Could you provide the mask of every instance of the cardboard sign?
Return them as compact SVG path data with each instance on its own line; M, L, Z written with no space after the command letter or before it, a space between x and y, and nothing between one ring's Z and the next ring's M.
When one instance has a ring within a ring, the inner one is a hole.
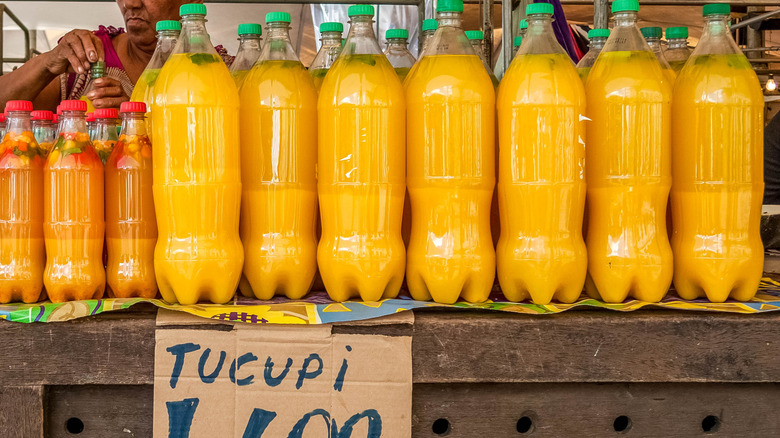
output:
M412 382L411 337L355 334L333 334L331 325L276 326L216 323L183 315L160 311L156 336L154 407L154 436L176 438L224 437L253 438L396 438L411 437L411 408Z

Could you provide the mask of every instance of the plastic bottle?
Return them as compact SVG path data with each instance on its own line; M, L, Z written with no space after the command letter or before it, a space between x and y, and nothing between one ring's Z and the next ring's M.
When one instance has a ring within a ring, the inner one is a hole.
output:
M260 57L262 49L261 45L262 39L262 25L255 23L246 23L238 25L239 47L234 60L229 69L235 81L237 87L239 90L247 75Z
M416 60L407 47L408 33L408 29L388 29L386 32L387 48L384 53L388 60L394 68L402 83L403 83L411 68L415 64Z
M523 36L515 36L513 42L513 57L516 55L522 43Z
M509 301L521 301L529 298L536 304L548 304L552 299L571 304L578 299L583 289L587 268L587 252L581 231L585 204L585 146L582 140L585 136L585 92L572 60L557 41L552 26L553 5L548 3L534 3L525 7L529 25L524 46L512 62L501 83L497 98L500 150L498 187L502 229L497 249L497 267L499 283L504 294Z
M325 76L334 62L341 52L343 46L342 41L343 25L339 22L325 22L320 25L321 41L321 46L314 59L309 69L309 72L313 80L316 90L319 91Z
M464 31L475 52L479 56L495 87L498 87L499 82L484 54L484 32L480 30L473 30L469 31Z
M155 131L153 138L154 194L159 237L155 250L154 267L161 295L167 301L190 305L202 300L225 304L232 299L239 281L244 259L243 248L238 234L241 191L239 139L239 102L235 84L226 66L212 45L205 26L206 7L201 4L181 5L182 31L174 51L160 72L154 87L155 99L151 112Z
M93 114L95 119L94 132L93 136L91 137L93 145L104 166L108 159L118 140L118 136L116 127L119 114L116 109L97 109Z
M94 113L95 112L85 113L86 119L87 132L90 139L91 140L95 138L96 130L96 118L94 117Z
M49 154L44 167L43 185L44 189L44 233L46 253L46 264L43 281L50 300L56 302L102 298L105 287L105 272L102 259L105 226L104 221L104 176L102 163L87 135L85 116L87 105L83 100L66 100L61 103L62 113L61 127L57 142Z
M0 113L0 138L4 137L5 133L6 133L7 123L7 117L5 113Z
M420 57L418 59L422 57L422 53L426 50L427 46L438 28L438 21L435 19L424 19L422 26L422 34L423 44L422 49L420 53Z
M406 153L405 149L406 111L403 87L397 75L379 47L372 27L374 10L372 5L353 5L348 8L351 24L344 50L331 68L321 87L318 103L319 151L318 156L318 192L321 210L322 232L317 255L320 272L327 291L333 300L342 301L358 296L366 302L397 296L404 278L405 250L401 234L401 226L405 187Z
M612 9L615 19L615 25L607 42L592 69L585 84L587 100L587 117L592 121L588 124L586 142L588 225L586 242L589 266L586 292L609 303L621 302L629 296L643 301L656 302L663 298L671 284L673 260L666 227L666 212L671 181L670 114L671 88L658 62L636 26L638 4L637 0L615 0Z
M33 106L30 101L8 101L4 110L8 113L7 130L0 143L0 303L18 302L33 303L40 299L43 287L44 253L43 230L43 162L46 152L40 148L32 132L30 116Z
M34 135L39 146L44 152L44 156L47 155L52 148L57 137L56 134L56 127L54 123L54 114L50 111L31 111L32 129Z
M122 102L120 108L122 119L122 133L105 166L105 210L108 259L106 273L111 295L118 298L129 298L133 297L154 298L158 294L154 270L154 251L157 240L157 226L153 199L152 182L153 173L152 162L152 144L147 133L145 119L146 107L144 102Z
M266 300L277 294L293 299L300 299L309 291L317 268L316 253L317 240L315 235L317 208L317 192L315 172L317 153L317 92L309 74L301 63L290 41L289 32L291 18L288 12L273 12L266 15L267 39L260 62L249 73L240 92L241 110L241 143L243 200L241 211L241 235L245 250L244 275L247 279L239 284L242 294Z
M676 75L667 61L664 55L661 43L662 29L659 27L644 27L640 29L642 34L661 65L664 74L673 86Z
M588 31L589 45L589 50L580 60L577 64L578 73L584 84L590 71L598 56L601 52L610 34L610 29L592 29Z
M90 71L90 80L83 94L80 99L81 100L87 103L87 112L90 113L96 111L88 94L94 90L95 86L95 81L106 76L106 65L104 61L97 61L92 63Z
M461 28L462 0L439 0L437 6L439 28L419 62L406 81L408 142L407 147L408 186L412 205L412 232L408 250L407 283L411 295L418 300L433 300L443 303L454 303L459 297L471 302L481 302L487 299L495 280L495 253L490 230L490 211L495 182L495 91L489 76Z
M667 47L664 53L664 55L674 72L679 75L680 72L691 54L691 51L688 46L688 27L671 27L666 29L666 35Z
M173 20L164 20L156 22L157 40L157 44L153 55L136 84L131 97L131 101L140 102L144 102L148 111L150 111L154 100L154 86L161 70L177 43L181 28L181 24L177 21ZM148 128L147 132L152 136L153 130L151 123L151 114L147 112L147 124Z
M674 285L679 296L684 299L706 298L713 302L722 302L729 298L744 301L750 300L756 293L763 269L764 251L760 235L763 189L763 122L764 101L761 87L755 72L732 38L729 28L730 8L728 4L707 4L703 10L705 21L702 38L678 78L672 101L672 135L673 167L672 207L674 229L672 243L675 264Z

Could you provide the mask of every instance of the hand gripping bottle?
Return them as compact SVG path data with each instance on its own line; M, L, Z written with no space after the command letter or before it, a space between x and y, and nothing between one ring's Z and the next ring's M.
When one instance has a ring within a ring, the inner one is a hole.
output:
M588 31L589 45L589 50L580 60L577 64L578 73L583 82L584 83L592 67L605 44L610 33L610 29L592 29Z
M95 89L97 80L107 76L106 65L105 61L97 61L91 64L90 73L90 78L87 86L83 94L80 99L87 104L87 112L91 113L95 111L92 101L92 96L90 95Z
M116 129L117 121L119 114L116 109L109 109L98 109L94 111L95 122L94 133L92 139L93 146L101 159L102 163L105 164L112 152L118 140L118 134Z
M759 232L764 184L763 171L763 95L755 72L732 38L729 28L729 4L709 4L704 6L705 23L702 37L677 81L672 101L672 134L673 168L672 207L674 230L672 240L675 266L674 283L677 293L684 299L706 298L713 302L722 302L729 298L747 302L755 295L762 274L764 254Z
M241 193L239 138L239 100L234 82L226 66L213 47L205 26L206 7L201 4L186 4L181 7L182 31L176 47L160 73L155 84L155 99L152 109L153 126L155 130L153 154L153 192L159 234L154 257L154 267L161 295L167 301L190 305L202 300L224 304L233 298L242 270L244 255L238 231Z
M472 30L468 31L464 31L471 44L476 54L479 56L495 87L498 87L499 82L493 71L493 70L485 56L484 51L484 32L480 30Z
M412 232L408 250L407 283L411 295L418 300L433 300L443 303L454 303L459 297L471 302L481 302L487 300L495 279L495 254L490 227L491 204L495 183L495 90L484 65L472 48L461 27L462 0L439 0L437 7L439 27L433 39L406 81L408 142L407 153L408 185L412 207Z
M422 39L423 43L421 52L420 53L424 52L432 38L438 28L438 21L434 19L424 19L422 26Z
M407 47L408 33L408 29L387 29L386 34L387 48L384 53L388 60L394 68L402 83L403 83L411 68L415 64L416 60Z
M239 90L247 75L261 55L262 25L255 23L245 23L238 25L239 47L234 60L229 69Z
M266 15L267 31L268 35L261 59L251 70L240 91L241 113L242 199L240 232L245 251L244 276L248 281L239 283L242 294L268 300L277 294L293 299L301 299L310 289L316 269L316 235L317 193L315 172L317 149L317 94L312 79L296 55L289 38L290 14L286 12L273 12Z
M664 74L673 86L676 76L676 75L667 61L664 55L661 43L662 29L659 27L642 27L640 30L646 41L658 60L662 68Z
M43 156L45 157L52 148L57 137L56 132L56 126L54 123L54 114L50 111L31 111L32 123L32 130L40 149L44 152Z
M529 298L536 304L546 305L553 299L567 303L575 302L582 293L587 269L587 253L581 231L585 199L585 91L572 61L557 41L552 26L553 5L546 3L535 3L526 6L529 25L525 43L511 64L501 83L497 98L500 149L498 190L502 229L497 249L497 267L499 283L504 294L509 301L521 301Z
M333 300L342 301L356 297L368 302L397 296L404 278L405 250L401 234L401 226L405 187L405 102L403 88L393 68L381 51L373 31L374 8L370 5L353 5L348 8L351 25L344 49L323 82L318 101L319 152L318 157L318 188L322 226L322 236L318 246L317 260L326 290Z
M105 200L106 238L108 253L108 262L106 272L111 295L118 298L129 298L133 297L154 298L157 294L157 286L154 271L154 250L157 239L157 231L152 188L152 145L147 134L144 116L146 109L144 102L123 102L120 107L122 118L122 129L120 137L105 166Z
M104 170L99 157L87 135L85 115L87 104L81 100L62 101L62 116L59 137L44 166L44 233L46 253L46 265L43 281L51 302L102 298L105 287L105 272L102 258L104 241Z
M679 75L684 65L690 56L692 51L688 48L688 27L670 27L666 29L666 35L667 47L663 54L669 63L675 74Z
M637 0L616 0L611 8L615 16L615 25L605 46L589 74L585 85L587 101L587 117L592 121L587 125L586 172L588 207L588 228L586 242L588 253L588 277L585 290L591 295L612 303L622 302L629 296L642 301L657 302L664 297L671 283L673 263L666 227L667 202L671 185L670 115L671 85L664 75L660 65L636 26L638 4Z
M44 255L43 228L43 162L46 152L40 148L32 132L30 116L33 106L30 101L9 101L4 109L8 113L7 130L0 143L0 303L18 302L33 303L40 299L43 287Z
M181 24L177 21L173 20L165 20L156 22L157 40L157 44L153 55L136 84L131 97L131 101L142 102L146 104L147 111L151 111L151 106L154 100L154 86L161 70L177 43L181 28Z
M316 90L319 91L325 76L334 62L341 52L342 48L342 41L343 25L339 22L325 22L320 25L321 42L321 46L310 66L309 71L314 83Z

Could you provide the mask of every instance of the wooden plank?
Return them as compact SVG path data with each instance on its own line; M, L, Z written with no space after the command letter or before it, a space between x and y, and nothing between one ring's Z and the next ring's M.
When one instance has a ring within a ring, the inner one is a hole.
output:
M562 314L537 316L505 314L494 312L459 312L417 313L413 341L414 383L524 382L780 382L780 313L746 315L718 313L667 311L639 311L626 314L602 311L570 311Z
M79 385L77 386L51 386L47 392L46 429L46 436L50 438L71 438L76 435L80 438L152 437L153 401L153 385Z
M414 386L413 409L413 438L443 437L456 438L525 436L542 437L600 437L620 435L618 428L631 436L646 437L699 437L717 432L716 436L743 438L777 436L780 431L780 419L773 408L780 403L780 392L776 384L615 384L418 384Z
M43 389L39 386L32 386L22 387L5 385L0 388L0 430L3 437L16 438L43 438L44 434Z

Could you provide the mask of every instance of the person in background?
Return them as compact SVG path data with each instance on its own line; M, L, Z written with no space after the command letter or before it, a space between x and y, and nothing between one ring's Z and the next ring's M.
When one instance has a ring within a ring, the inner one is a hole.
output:
M764 172L765 186L763 204L780 204L780 111L771 120L764 129Z
M91 100L95 108L118 108L122 102L128 101L134 86L151 57L156 47L156 22L162 20L179 20L179 6L193 0L117 0L117 4L123 16L126 30L102 26L95 32L79 29L73 30L64 35L54 49L33 58L16 70L0 77L0 108L4 108L8 100L32 100L36 109L54 111L61 100L80 99L89 85L91 64L100 60L106 62L106 77L95 80L94 88L87 97Z

